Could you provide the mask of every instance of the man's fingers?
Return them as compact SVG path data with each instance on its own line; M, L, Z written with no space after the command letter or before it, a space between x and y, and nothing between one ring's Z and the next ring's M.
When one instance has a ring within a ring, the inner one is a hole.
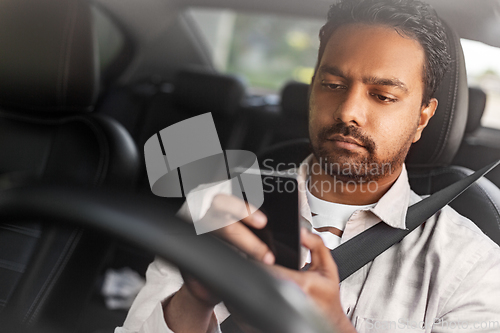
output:
M214 231L215 234L227 241L251 257L266 264L274 264L275 258L273 254L265 243L263 242L243 224L239 222L237 222L224 228Z
M331 255L330 249L325 246L321 237L312 233L304 228L301 228L301 241L302 245L309 249L311 253L311 269L319 268L326 271L330 271L338 275L337 271L337 267Z
M273 264L276 259L265 243L249 230L245 225L258 229L262 229L267 224L267 217L253 206L249 204L237 197L231 195L219 194L214 197L210 207L203 219L208 223L212 218L214 221L226 220L225 227L219 229L213 232L223 239L227 241L256 260L269 264ZM255 212L248 216L249 208Z
M218 194L213 199L211 206L209 210L204 218L222 218L231 219L235 221L241 220L244 223L254 228L261 229L267 224L267 218L264 214L251 204L246 202L235 196L223 194ZM249 209L255 212L249 216Z
M282 266L274 265L268 267L268 270L274 277L285 280L289 280L293 281L299 285L300 287L302 284L303 280L304 272L297 271L286 268Z
M292 270L278 265L268 266L268 269L273 276L279 279L291 281L298 285L304 292L310 296L314 296L311 294L316 291L319 286L318 283L325 282L325 277L321 277L321 273L308 271L306 272Z

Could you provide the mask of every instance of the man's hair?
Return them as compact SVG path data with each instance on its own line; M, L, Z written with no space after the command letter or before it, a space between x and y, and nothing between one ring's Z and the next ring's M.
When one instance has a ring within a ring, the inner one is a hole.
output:
M330 7L326 24L322 27L319 34L320 44L318 55L317 70L328 41L335 30L341 26L352 23L379 24L392 27L401 35L417 40L423 48L425 55L425 61L423 71L424 90L423 94L422 105L428 105L432 96L442 80L451 59L449 53L446 34L444 26L434 10L428 4L415 0L342 0Z

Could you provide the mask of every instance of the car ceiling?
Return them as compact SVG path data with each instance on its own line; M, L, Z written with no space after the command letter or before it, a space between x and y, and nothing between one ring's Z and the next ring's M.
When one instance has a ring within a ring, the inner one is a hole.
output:
M137 45L140 51L127 71L131 73L137 72L139 66L143 66L145 59L141 59L141 54L160 53L155 49L164 41L171 40L173 36L166 37L169 28L179 24L177 17L179 12L188 7L227 8L242 11L269 13L325 19L329 6L334 2L330 0L255 0L249 1L235 0L98 0L89 0L108 12L125 31L131 40ZM442 18L446 20L458 34L462 38L479 41L500 48L500 0L428 0Z

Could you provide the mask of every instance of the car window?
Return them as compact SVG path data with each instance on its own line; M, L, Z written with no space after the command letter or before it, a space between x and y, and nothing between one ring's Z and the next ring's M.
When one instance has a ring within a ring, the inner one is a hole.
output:
M288 80L310 83L313 72L319 46L318 32L325 20L306 19L302 18L263 14L240 13L228 10L220 10L196 8L191 8L186 12L193 20L199 29L200 34L204 39L211 54L215 67L222 72L243 75L248 82L253 91L257 93L273 93L279 91Z
M259 94L277 93L289 79L310 84L319 46L318 32L324 20L309 19L265 14L240 13L230 10L224 10L197 8L189 8L187 13L194 21L211 55L215 68L222 72L241 75L247 80L253 92ZM469 85L479 87L487 93L487 103L481 125L500 129L500 61L500 48L493 47L480 42L461 39L465 57Z
M496 128L500 129L500 48L493 47L480 42L463 39L460 40L463 48L466 65L468 80L468 85L480 87L487 95L487 101L485 111L481 121L483 126Z

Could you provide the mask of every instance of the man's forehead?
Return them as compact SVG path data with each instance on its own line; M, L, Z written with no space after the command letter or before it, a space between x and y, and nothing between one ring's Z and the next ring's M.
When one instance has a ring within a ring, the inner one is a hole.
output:
M412 81L418 80L422 85L423 77L423 69L425 57L423 49L417 41L401 35L393 28L383 25L349 24L338 28L331 36L326 46L319 68L319 74L331 74L349 78L358 76L365 81L372 81L380 79L390 79L400 87L413 85Z

